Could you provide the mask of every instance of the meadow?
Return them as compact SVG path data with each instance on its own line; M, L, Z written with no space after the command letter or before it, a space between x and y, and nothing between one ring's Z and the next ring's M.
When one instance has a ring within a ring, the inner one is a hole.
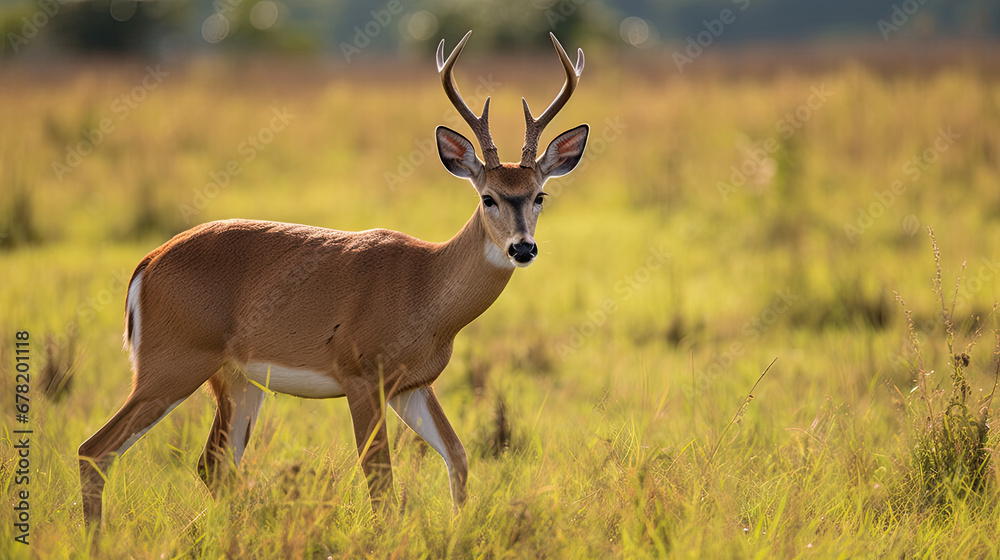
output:
M215 410L207 391L198 391L113 465L105 494L104 558L541 557L1000 557L1000 474L996 469L997 436L982 426L974 443L928 436L957 418L993 417L1000 283L1000 86L973 51L942 65L840 61L740 73L706 55L680 76L667 56L632 61L589 51L582 85L541 141L584 121L592 126L586 161L570 176L552 181L538 229L539 259L516 275L496 304L458 336L453 359L434 387L470 458L469 503L453 516L444 462L392 415L389 422L399 512L374 523L344 399L316 401L268 396L234 487L214 500L195 472ZM26 63L0 67L0 351L3 430L0 434L0 558L87 558L91 547L82 525L76 449L123 404L132 376L121 344L125 284L138 260L176 233L203 221L232 217L278 220L351 230L386 227L436 242L450 238L478 204L472 188L443 170L432 144L434 126L444 123L468 135L444 96L431 59L394 63L374 58L347 67L320 61L209 59L154 63L70 60L35 68ZM457 71L460 86L476 110L492 94L491 122L502 161L516 160L524 133L519 96L538 108L554 96L562 79L548 53L527 73L516 62L466 56ZM30 332L30 484L17 484L16 333ZM16 491L30 490L30 545L15 542ZM991 461L961 470L965 450Z

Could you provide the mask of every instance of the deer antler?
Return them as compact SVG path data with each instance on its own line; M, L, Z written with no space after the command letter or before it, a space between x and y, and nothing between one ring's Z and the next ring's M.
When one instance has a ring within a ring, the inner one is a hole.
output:
M447 60L444 59L444 39L439 43L436 56L437 66L446 94L460 114L472 129L478 140L483 153L486 169L493 169L500 166L497 150L490 133L488 120L490 97L486 99L481 117L477 117L466 104L459 92L453 77L453 68L472 32L469 31L451 53Z
M584 55L582 49L578 49L576 65L573 64L554 34L550 32L550 36L557 53L566 73L566 81L556 98L549 106L537 119L533 118L526 100L522 98L526 124L525 141L522 151L521 167L534 168L539 139L541 134L545 127L567 102L575 90L577 86L584 67Z

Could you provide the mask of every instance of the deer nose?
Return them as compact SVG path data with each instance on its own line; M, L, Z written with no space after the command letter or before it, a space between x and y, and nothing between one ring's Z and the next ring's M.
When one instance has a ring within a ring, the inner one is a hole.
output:
M522 241L511 245L510 245L507 252L510 257L520 264L526 264L533 260L537 255L538 249L535 243L526 241Z

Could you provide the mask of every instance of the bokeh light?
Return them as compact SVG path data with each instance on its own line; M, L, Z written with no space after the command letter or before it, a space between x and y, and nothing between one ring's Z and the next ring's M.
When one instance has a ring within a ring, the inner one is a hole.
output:
M260 30L265 30L271 28L277 22L279 15L279 8L276 2L269 0L264 0L255 4L251 9L249 16L250 22L253 27Z
M407 19L405 27L407 33L413 40L420 41L426 41L436 34L439 27L437 18L431 13L427 11L422 10L414 13Z
M137 3L133 0L114 0L110 3L109 8L110 14L114 20L121 22L125 22L131 19L137 11Z
M623 19L620 25L619 30L622 40L631 45L638 48L649 48L654 44L653 37L650 27L647 21L641 18L633 16L630 16Z
M220 42L228 36L230 31L230 25L228 19L220 13L216 13L206 18L202 25L202 36L207 42L215 44Z

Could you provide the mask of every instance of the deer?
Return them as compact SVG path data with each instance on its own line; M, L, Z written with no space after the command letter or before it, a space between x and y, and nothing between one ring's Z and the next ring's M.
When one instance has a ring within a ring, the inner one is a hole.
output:
M277 393L312 399L346 397L359 456L373 510L382 512L395 498L386 421L387 406L445 460L454 512L467 500L468 461L465 448L446 417L432 385L449 363L456 334L491 306L511 279L514 269L530 266L539 252L533 236L549 179L570 173L582 159L590 128L586 123L559 134L536 159L541 132L573 95L585 65L582 48L574 65L553 33L549 34L565 74L565 83L554 100L536 119L522 97L526 130L520 163L500 163L489 127L489 97L478 118L464 101L453 76L454 67L472 32L468 32L445 60L443 38L436 51L437 68L446 96L477 137L484 158L480 161L471 142L455 130L439 125L434 133L441 162L452 175L471 182L480 199L469 221L447 242L431 243L386 228L351 232L288 223L234 219L204 223L179 234L145 256L133 271L126 294L124 340L133 371L131 390L122 407L78 449L84 526L103 526L103 492L108 468L166 415L206 383L218 407L198 467L198 475L210 489L241 463L266 394Z

